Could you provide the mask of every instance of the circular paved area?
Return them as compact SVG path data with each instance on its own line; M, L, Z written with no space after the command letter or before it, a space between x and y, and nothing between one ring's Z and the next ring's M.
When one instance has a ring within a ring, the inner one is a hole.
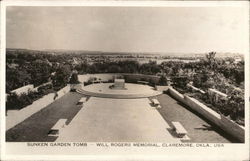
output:
M93 84L83 87L84 88L78 91L79 92L83 94L96 97L113 98L142 98L155 96L161 94L162 92L157 91L153 89L153 87L146 85L135 84L129 83L125 83L125 88L127 89L111 89L108 87L114 84L112 83L101 83L97 84Z

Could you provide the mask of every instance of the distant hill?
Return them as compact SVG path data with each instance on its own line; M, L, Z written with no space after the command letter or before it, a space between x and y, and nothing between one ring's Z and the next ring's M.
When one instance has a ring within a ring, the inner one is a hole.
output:
M6 51L25 51L30 52L39 53L56 54L74 54L93 55L150 55L161 56L180 57L203 57L208 53L181 53L155 52L110 52L98 51L80 50L73 50L55 49L37 50L26 49L18 48L7 48ZM223 52L225 53L220 52L216 52L216 57L239 57L243 56L243 54L237 53Z

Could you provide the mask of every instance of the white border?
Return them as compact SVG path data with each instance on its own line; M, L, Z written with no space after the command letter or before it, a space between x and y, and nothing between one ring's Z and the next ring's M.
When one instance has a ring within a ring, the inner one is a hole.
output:
M183 160L185 157L185 160L249 160L249 89L250 88L249 83L250 80L249 75L250 66L249 65L249 54L245 55L245 105L246 117L245 144L224 144L226 148L209 148L211 149L203 148L172 148L164 149L159 154L159 151L151 148L137 148L135 152L128 149L121 153L124 155L118 155L114 152L116 149L111 150L109 149L92 149L85 151L97 150L97 152L91 155L52 155L34 155L31 153L28 155L6 155L5 132L5 89L5 67L6 27L5 29L6 14L5 16L7 6L101 6L105 7L109 6L130 7L209 7L220 7L225 6L240 7L244 7L248 8L249 2L247 1L208 1L204 2L200 1L145 1L104 1L29 1L24 3L24 1L1 1L1 53L0 58L1 82L0 86L1 90L0 96L1 106L1 154L2 160L39 160L84 160L82 159L91 160L139 160ZM14 147L21 148L26 143L8 143ZM39 148L38 151L51 151L51 149L47 149ZM64 148L54 149L52 151L56 151L58 152ZM109 155L99 154L104 151ZM249 40L249 32L246 34ZM134 153L129 156L129 152ZM249 44L248 46L248 52L249 50Z
M14 0L8 1L6 0L1 3L6 6L108 6L113 7L111 6L128 7L224 7L228 6L237 7L247 6L249 1L204 1L206 2L200 1L111 1L102 1L96 0L92 1L76 0L68 0L70 1L64 0L57 0L53 1L47 0L31 0L27 1L23 0Z
M0 108L1 119L0 124L1 122L1 127L0 132L1 132L0 136L1 141L0 152L1 152L0 159L1 161L1 159L5 153L5 132L5 95L6 91L2 89L5 89L5 76L6 78L5 71L5 51L6 43L5 39L6 35L5 28L6 30L5 24L6 12L6 7L1 2L1 12L0 16L1 21L0 32L1 39L0 40L0 51L1 49L0 58L0 80L1 78L0 85L0 104L1 110Z

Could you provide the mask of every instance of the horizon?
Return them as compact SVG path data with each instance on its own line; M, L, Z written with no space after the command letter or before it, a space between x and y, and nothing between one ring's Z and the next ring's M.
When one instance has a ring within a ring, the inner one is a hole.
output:
M35 51L48 52L52 52L46 54L65 54L76 55L80 54L87 55L142 55L157 56L175 58L173 57L182 58L191 58L195 57L199 58L200 56L204 56L208 54L210 52L194 53L182 53L164 52L116 52L98 51L80 50L72 50L56 49L38 50L31 49L17 48L6 48L6 52L8 50L20 50ZM217 58L230 57L245 57L244 54L240 53L224 52L219 52L213 51L211 52L216 52L216 56ZM74 53L66 53L68 52L76 52ZM63 53L60 53L61 52Z
M192 53L197 54L214 51L218 53L231 53L244 54L248 53L248 37L247 35L248 29L247 25L248 21L247 12L244 7L224 7L163 7L159 8L155 7L62 7L7 7L6 29L7 41L7 48L21 48L31 50L63 50L74 51L115 52L140 53L184 53L188 54Z

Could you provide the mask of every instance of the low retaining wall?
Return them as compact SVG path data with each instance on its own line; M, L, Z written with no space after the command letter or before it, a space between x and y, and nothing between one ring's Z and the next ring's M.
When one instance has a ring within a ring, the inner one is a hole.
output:
M186 105L187 105L194 110L198 112L214 123L218 121L218 119L222 119L221 118L220 114L219 114L210 108L203 104L197 100L188 96L184 95L184 100Z
M197 91L203 94L205 94L205 91L201 90L202 89L197 88L190 84L187 84L187 87L191 88L192 90Z
M169 87L170 86L156 86L156 90L162 92L167 91Z
M55 94L53 93L48 94L37 100L32 103L32 104L25 107L20 110L8 110L8 112L6 118L6 131L23 121L30 116L44 108L55 101L55 100L60 98L68 92L70 91L70 87L68 84L67 86L63 88L57 92L58 95L54 101L54 98Z
M171 87L168 88L168 93L173 97L180 102L185 103L184 100L184 96L177 91Z
M100 78L102 81L107 81L111 80L115 77L121 76L121 74L111 73L108 73L104 74L84 74L80 75L79 73L78 78L78 80L83 83L83 82L87 82L91 77L94 77L98 79Z
M34 85L33 84L29 84L29 85L24 86L11 91L11 93L16 93L17 95L21 95L23 93L27 94L29 91L33 91L34 89Z
M160 79L160 77L153 75L136 74L129 74L123 73L125 74L120 74L123 75L125 80L127 81L125 82L137 82L142 80L148 82L155 83L153 84L158 84Z
M126 73L106 73L104 74L88 74L78 75L78 80L83 83L83 82L87 82L90 77L94 77L98 79L100 78L103 81L107 81L112 80L116 77L123 76L127 83L128 82L136 82L142 80L142 79L148 82L150 81L155 83L156 85L159 82L160 78L160 77L153 75L136 74Z
M197 100L188 96L180 94L180 93L171 87L168 89L168 93L177 100L185 104L195 111L197 112L210 121L232 136L239 140L240 142L244 142L245 135L245 131L244 127L241 126L232 121L225 117L226 116L221 115L210 108L206 106Z
M221 121L219 126L225 131L227 132L242 142L245 142L245 128L242 126L241 126L225 117L226 116L221 115Z
M100 93L96 93L88 91L81 89L77 89L76 91L81 94L94 97L108 98L121 99L134 99L143 98L147 98L155 96L162 94L163 93L158 91L152 94L110 94Z

